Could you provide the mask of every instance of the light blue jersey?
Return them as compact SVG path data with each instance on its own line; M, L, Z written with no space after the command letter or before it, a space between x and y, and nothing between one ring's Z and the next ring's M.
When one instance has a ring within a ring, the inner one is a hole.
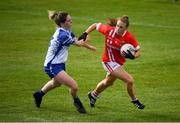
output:
M49 47L47 53L46 58L44 64L45 67L49 67L52 64L56 64L65 63L67 61L68 55L68 49L70 45L70 44L74 44L75 42L75 35L71 31L63 29L64 28L57 28L56 31L52 37L50 41Z

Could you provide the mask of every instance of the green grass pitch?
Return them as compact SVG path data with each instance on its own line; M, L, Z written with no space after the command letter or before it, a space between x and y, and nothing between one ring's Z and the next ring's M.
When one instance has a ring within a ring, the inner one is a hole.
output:
M0 122L24 121L39 122L43 121L80 122L110 122L141 121L176 122L180 121L180 1L175 2L172 0L1 0L0 5ZM44 85L49 78L43 71L43 64L50 38L54 32L55 28L54 24L47 18L47 9L52 10L61 10L69 12L73 19L73 25L72 29L78 37L90 24L97 22L106 23L107 18L115 18L124 15L128 15L130 19L130 24L129 31L132 32L140 44L142 51L142 56L138 59L134 61L128 60L125 66L126 70L134 76L137 96L147 107L143 110L138 110L132 105L128 96L125 85L122 81L117 80L114 85L102 93L100 99L98 100L95 108L90 108L87 96L88 91L92 90L105 76L105 72L101 64L101 57L104 47L104 37L97 32L91 33L91 44L97 46L97 53L91 52L86 49L71 46L69 50L69 57L67 65L67 71L77 82L79 86L79 95L84 104L88 113L80 115L72 104L72 100L67 87L63 86L50 92L45 96L40 109L36 108L32 97L32 93Z

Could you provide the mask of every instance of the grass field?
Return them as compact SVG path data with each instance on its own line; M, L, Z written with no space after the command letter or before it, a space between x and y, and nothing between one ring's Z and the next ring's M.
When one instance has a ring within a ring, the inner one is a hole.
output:
M180 122L180 12L180 1L174 4L173 0L95 0L6 0L1 0L0 5L0 122L23 121L39 122L43 121L82 122L108 122L137 121ZM73 17L73 30L78 37L90 24L97 22L106 23L107 18L111 17L115 18L127 14L130 18L130 26L129 30L133 33L140 44L142 51L142 57L134 61L128 60L124 68L134 76L137 94L139 98L147 107L143 110L138 110L131 104L123 82L119 80L110 88L103 92L97 103L95 108L90 108L87 96L87 92L93 89L99 81L105 77L105 72L101 64L101 56L103 52L103 43L104 39L102 35L96 32L91 33L91 43L97 47L98 51L95 53L82 48L71 46L69 50L69 57L67 67L67 72L78 82L79 88L79 95L85 106L88 114L81 114L77 113L73 105L67 87L63 86L48 93L44 98L42 104L42 108L38 109L34 106L34 101L32 97L32 93L41 87L49 79L43 70L43 64L50 38L54 32L55 28L52 22L47 19L47 9L54 10L61 10L68 11Z

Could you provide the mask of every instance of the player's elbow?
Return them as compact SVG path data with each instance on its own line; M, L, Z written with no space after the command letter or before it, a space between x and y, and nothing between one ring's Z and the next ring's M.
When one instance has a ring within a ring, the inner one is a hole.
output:
M91 25L92 29L96 29L98 25L98 23L94 23Z

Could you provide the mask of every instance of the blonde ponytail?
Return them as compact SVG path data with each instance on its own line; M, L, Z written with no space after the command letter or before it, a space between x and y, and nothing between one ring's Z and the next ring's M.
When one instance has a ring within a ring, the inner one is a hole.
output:
M55 16L57 16L58 15L56 11L48 10L48 17L50 20L54 20Z
M49 10L48 11L48 17L49 19L54 21L56 24L57 25L61 27L61 25L63 22L64 24L68 15L68 13L67 12L55 11L51 10L53 11Z

